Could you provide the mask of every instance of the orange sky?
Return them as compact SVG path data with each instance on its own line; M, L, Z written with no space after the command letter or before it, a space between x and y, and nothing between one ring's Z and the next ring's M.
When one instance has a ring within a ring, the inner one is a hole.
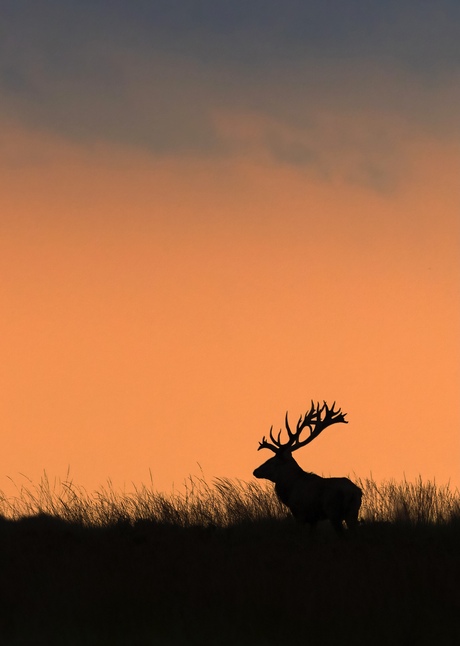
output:
M206 477L222 476L249 479L254 468L271 454L255 450L270 426L281 427L286 409L294 419L308 408L311 398L336 402L348 413L349 425L333 427L296 457L304 468L318 473L381 478L423 477L460 486L458 443L459 421L459 238L458 151L449 139L415 130L400 143L394 177L376 188L360 172L360 164L331 142L324 144L335 165L327 174L266 156L257 132L264 122L247 113L230 120L223 115L215 118L222 132L251 135L246 153L217 157L196 154L156 157L138 149L106 142L76 143L37 127L26 127L11 119L4 121L0 143L0 308L1 388L0 407L3 441L0 463L0 489L11 491L10 477L20 485L23 474L37 481L44 469L51 476L65 477L68 466L75 482L91 489L111 479L116 487L148 481L150 468L156 488L168 491L202 468ZM348 118L355 138L366 140L367 120ZM393 134L401 126L390 122Z

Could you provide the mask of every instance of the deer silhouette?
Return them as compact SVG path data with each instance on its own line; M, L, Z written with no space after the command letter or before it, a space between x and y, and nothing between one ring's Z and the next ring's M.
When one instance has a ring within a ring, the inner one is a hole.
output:
M325 478L303 470L292 456L293 452L310 443L327 427L336 423L348 423L340 408L335 411L335 401L330 408L325 401L322 405L312 400L310 410L300 417L294 432L290 429L286 411L285 424L288 438L286 442L281 443L281 429L275 438L272 426L269 434L270 442L264 436L259 444L258 450L267 448L274 452L274 456L253 471L253 475L257 478L267 479L275 483L275 491L281 502L289 508L296 520L310 524L312 528L320 521L328 519L338 533L342 532L344 520L348 529L353 529L357 524L362 495L362 490L346 477ZM306 438L301 440L300 436L306 428L310 431Z

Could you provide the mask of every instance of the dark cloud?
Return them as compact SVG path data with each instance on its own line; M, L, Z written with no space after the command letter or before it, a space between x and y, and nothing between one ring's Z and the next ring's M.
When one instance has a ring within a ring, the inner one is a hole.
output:
M399 0L342 1L274 0L158 0L154 1L86 0L4 0L1 4L0 91L3 114L82 140L101 139L143 147L157 154L194 152L222 155L235 148L216 127L216 114L253 112L266 116L304 135L302 142L284 141L275 134L266 135L266 146L280 162L297 165L313 165L323 158L321 136L309 137L322 113L353 114L395 114L404 121L434 130L449 129L453 121L455 88L460 60L459 38L460 6L456 1Z
M345 3L341 0L286 0L281 3L277 0L167 0L138 0L128 3L122 0L44 0L38 4L32 0L4 0L2 5L8 22L30 36L33 31L36 39L51 50L58 44L70 49L76 45L85 45L95 39L105 43L152 53L160 51L201 60L209 65L214 63L253 66L312 57L316 61L323 58L391 60L423 75L460 63L460 56L457 45L459 32L460 6L456 0L440 0L435 3L429 0L349 0Z

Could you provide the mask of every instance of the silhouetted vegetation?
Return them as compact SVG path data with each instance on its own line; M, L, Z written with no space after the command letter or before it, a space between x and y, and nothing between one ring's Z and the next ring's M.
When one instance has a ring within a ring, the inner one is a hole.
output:
M376 484L372 479L356 480L364 492L360 526L340 539L324 524L312 535L306 526L299 526L275 497L270 486L218 478L211 486L204 479L190 478L182 490L168 495L156 492L151 484L128 493L116 492L110 484L91 494L69 482L50 484L45 476L37 486L21 487L16 498L0 500L3 517L0 521L0 644L5 645L172 645L269 645L392 644L460 644L460 498L458 492L426 481Z

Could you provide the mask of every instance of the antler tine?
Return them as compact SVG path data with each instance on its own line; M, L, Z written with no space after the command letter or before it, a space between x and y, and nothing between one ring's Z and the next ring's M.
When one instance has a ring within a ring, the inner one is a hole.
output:
M285 426L290 440L293 440L295 437L295 433L292 432L288 421L288 411L286 411L285 420Z
M284 450L292 452L306 445L315 439L324 429L333 424L338 423L348 423L345 418L346 414L342 413L341 408L335 409L336 404L335 400L330 408L324 399L322 404L311 400L310 408L305 414L300 416L295 431L291 430L288 419L288 412L286 412L285 419L285 425L288 436L287 442L281 443L281 429L276 438L273 433L273 426L271 426L269 434L270 442L264 436L259 444L258 451L262 448L267 448L276 453L278 453ZM301 433L307 426L309 430L309 434L304 440L300 440Z
M281 440L280 442L281 432L281 428L280 431L278 433L277 439L274 438L272 430L273 430L273 426L271 426L270 431L270 438L274 444L278 447L281 446Z
M325 411L325 416L323 421L327 421L332 420L344 423L349 423L345 419L346 414L342 413L341 408L335 409L336 402L334 401L331 407L328 407L326 402L324 402L323 408Z
M314 440L324 429L333 424L338 423L348 423L340 408L335 411L335 400L330 408L324 399L322 405L319 402L315 403L312 399L310 408L303 417L301 415L297 425L294 444L291 450L294 451L304 446ZM308 437L300 441L301 432L308 426L310 432Z
M316 405L312 399L310 408L304 415L300 415L296 430L296 435L299 436L301 432L304 428L308 426L310 428L310 432L312 432L312 424L319 418L322 408L321 410L318 402Z
M281 429L278 434L278 438L276 439L273 434L273 427L272 425L269 432L269 436L272 443L271 444L264 435L261 442L260 440L258 450L264 448L268 448L274 452L278 452L282 445L280 440L281 434Z

